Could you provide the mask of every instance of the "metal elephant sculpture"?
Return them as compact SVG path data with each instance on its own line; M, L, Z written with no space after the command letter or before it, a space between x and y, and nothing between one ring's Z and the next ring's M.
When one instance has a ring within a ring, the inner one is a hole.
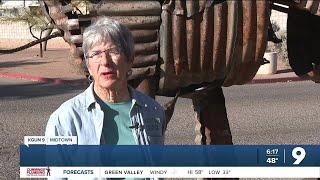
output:
M234 1L208 0L193 1L173 0L128 1L88 0L77 4L72 0L44 0L39 2L46 17L53 23L55 27L64 32L64 40L70 44L71 55L76 63L81 65L83 60L82 43L82 34L85 28L101 16L107 16L117 20L128 26L134 36L135 46L135 58L130 83L139 90L153 97L157 95L175 97L172 101L165 105L168 123L173 113L175 101L179 97L192 98L194 107L198 117L198 122L196 126L197 136L195 140L197 144L232 144L232 139L227 117L223 93L221 87L244 84L252 80L260 66L265 63L263 57L267 43L270 12L271 8L283 11L287 11L269 1L251 0ZM279 0L279 3L304 9L316 15L320 15L319 4L307 1L299 3Z

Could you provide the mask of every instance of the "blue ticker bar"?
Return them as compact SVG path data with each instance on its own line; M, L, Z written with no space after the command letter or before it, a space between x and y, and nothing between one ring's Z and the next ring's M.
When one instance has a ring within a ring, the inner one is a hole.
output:
M180 167L188 166L192 167L201 166L254 166L258 167L265 166L307 166L320 167L320 145L170 145L162 146L158 145L144 146L120 145L121 146L102 145L98 146L90 145L28 145L30 146L20 145L20 166L169 166Z

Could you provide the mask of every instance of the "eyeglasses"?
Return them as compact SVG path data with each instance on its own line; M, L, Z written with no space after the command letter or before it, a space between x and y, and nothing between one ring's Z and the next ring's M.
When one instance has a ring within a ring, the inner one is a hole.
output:
M101 51L94 51L90 56L89 54L88 58L92 58L92 59L95 63L99 63L101 59L102 59L104 55L108 55L106 56L113 58L111 59L116 58L118 58L120 56L121 52L119 48L115 47Z

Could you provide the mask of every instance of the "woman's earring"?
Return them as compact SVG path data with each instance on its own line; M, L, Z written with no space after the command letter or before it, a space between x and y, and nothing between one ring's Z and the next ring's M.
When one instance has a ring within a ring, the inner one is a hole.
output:
M92 80L94 80L92 75L89 74L87 77L87 78L89 82L90 83L94 81Z
M131 69L126 73L127 77L130 77L132 74L132 70Z

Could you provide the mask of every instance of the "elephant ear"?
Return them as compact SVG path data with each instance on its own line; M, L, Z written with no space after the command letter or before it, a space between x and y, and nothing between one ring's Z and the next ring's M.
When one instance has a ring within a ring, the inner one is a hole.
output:
M190 86L213 82L218 79L224 79L226 70L226 53L227 49L233 52L236 33L235 27L236 20L233 15L237 8L229 8L232 12L228 14L229 2L214 4L218 1L191 1L171 0L163 4L162 13L162 23L160 29L160 56L164 63L160 65L161 73L159 87L159 94L168 95L175 95L179 88L186 88Z
M262 1L258 0L248 1L244 0L238 2L238 9L237 35L234 54L227 67L226 78L223 86L240 85L244 84L252 80L256 74L260 66L264 63L263 56L266 49L267 43L267 32L269 24L269 13L270 7L268 1Z
M261 65L264 63L263 56L267 43L267 32L270 6L268 1L253 0L249 1L245 0L241 1L226 1L219 4L215 4L216 1L192 1L170 0L163 4L162 18L162 22L160 30L160 56L164 62L160 67L162 72L159 85L159 94L166 95L173 95L177 92L179 88L187 88L194 85L200 85L204 83L215 83L220 80L224 80L223 86L240 85L248 82L252 80Z

